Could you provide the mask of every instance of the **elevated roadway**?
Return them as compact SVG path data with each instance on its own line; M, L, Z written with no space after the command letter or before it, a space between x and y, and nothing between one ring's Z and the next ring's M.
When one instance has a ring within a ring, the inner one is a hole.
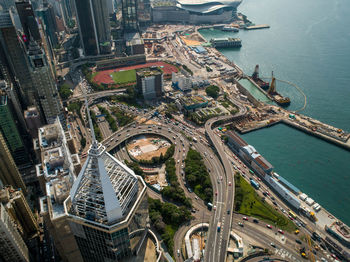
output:
M212 219L210 225L207 243L213 243L206 246L205 261L226 261L226 252L229 242L230 232L232 220L232 211L233 211L235 188L233 175L235 171L225 153L223 142L220 139L214 132L213 127L217 123L229 121L242 116L248 112L246 108L238 103L239 113L235 115L223 116L208 120L205 124L205 128L206 134L209 140L215 148L224 169L223 183L224 189L218 195L217 208L215 215ZM218 233L217 225L220 221L221 225L221 229Z

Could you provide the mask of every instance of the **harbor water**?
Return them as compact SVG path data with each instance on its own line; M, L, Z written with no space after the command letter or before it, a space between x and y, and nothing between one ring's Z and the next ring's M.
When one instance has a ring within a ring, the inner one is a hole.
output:
M243 0L237 11L245 14L254 24L270 24L269 29L247 31L241 30L237 33L209 29L201 30L201 34L208 40L215 37L239 37L242 41L242 47L238 49L220 49L223 54L242 68L246 74L252 74L256 64L260 65L260 76L270 76L272 70L277 78L293 82L303 90L307 97L307 107L301 113L350 132L350 76L349 72L350 64L350 32L348 28L350 24L350 2L346 0L311 0L307 1L299 0ZM275 171L299 188L344 222L350 225L350 152L282 124L243 135L244 139L251 144L275 167ZM291 98L290 110L294 110L303 106L303 99L298 91L293 87L277 83L277 90L282 94Z

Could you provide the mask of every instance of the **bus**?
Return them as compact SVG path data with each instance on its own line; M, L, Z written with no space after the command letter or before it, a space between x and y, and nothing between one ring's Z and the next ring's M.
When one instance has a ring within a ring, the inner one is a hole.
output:
M288 214L295 219L296 217L297 219L297 216L293 211L289 210Z
M249 170L249 174L250 172L253 176L254 175L254 171L250 169Z

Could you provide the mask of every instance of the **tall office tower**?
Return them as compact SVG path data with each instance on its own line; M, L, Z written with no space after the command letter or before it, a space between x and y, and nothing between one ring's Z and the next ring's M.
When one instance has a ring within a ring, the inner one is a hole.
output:
M41 163L36 166L36 173L41 188L46 196L40 198L40 212L44 219L44 223L54 240L55 246L63 260L64 261L82 261L76 242L68 224L67 217L64 211L63 202L68 196L75 177L74 171L77 165L81 165L78 155L70 153L65 133L60 123L57 119L54 124L47 125L42 127L38 130L38 138L34 149L38 152Z
M56 84L45 56L44 55L42 50L35 41L31 40L29 44L28 51L28 55L31 67L31 73L33 81L39 100L40 106L44 115L46 122L50 124L54 123L58 116L64 128L66 128L66 123L63 112L63 108L60 100Z
M13 0L0 0L0 6L1 6L3 10L7 10L11 7L15 5L15 1Z
M138 18L137 13L137 0L122 0L122 26L124 33L137 32L139 32Z
M15 189L11 186L7 186L0 191L0 201L4 206L12 218L16 223L18 227L18 230L21 234L24 239L28 239L35 236L39 230L38 224L31 209L30 208L26 199L25 198L21 189Z
M58 32L57 28L56 19L54 11L53 6L49 4L44 4L42 7L36 10L36 14L38 15L38 19L40 19L41 23L48 41L48 43L51 49L57 46L58 44L58 39L57 32Z
M24 118L29 132L32 138L37 138L38 133L38 129L42 126L42 123L40 118L39 111L36 107L32 106L34 107L28 107L27 110L24 111Z
M11 82L7 82L7 80L0 80L0 90L2 90L8 97L9 98L14 109L13 113L14 112L19 122L20 126L18 126L19 130L21 127L23 130L23 131L27 130L26 124L24 120L22 107L19 100L17 92L14 89L14 87L12 83ZM6 76L5 79L8 79ZM1 65L1 61L0 63ZM0 70L1 72L1 68Z
M111 34L110 30L109 17L107 5L107 0L75 0L75 4L77 16L80 38L83 49L86 56L105 54L111 53Z
M10 12L6 11L7 12L0 12L0 39L1 51L0 55L1 63L2 64L7 67L7 70L12 83L18 83L19 88L18 89L19 94L21 103L28 105L32 105L36 104L35 94L29 68L29 64L27 58L24 45L22 41L18 35L11 16ZM22 104L22 108L25 108Z
M22 178L19 172L10 152L3 136L0 131L0 181L1 179L3 185L10 185L14 187L15 188L21 188L25 195L27 192L27 190Z
M71 188L69 196L65 202L65 209L69 217L70 226L78 245L81 254L85 262L91 261L118 261L124 257L130 255L138 246L143 238L141 236L147 233L148 213L148 208L146 188L145 183L141 177L134 174L134 172L107 152L105 147L101 144L97 143L92 129L92 144L85 163L78 177ZM92 122L89 114L89 119L90 127L92 128ZM139 231L138 237L134 234Z
M20 0L15 3L16 5L17 10L21 23L23 30L25 35L28 40L32 39L38 42L39 43L41 43L41 36L40 36L38 24L35 17L32 6L29 0Z
M140 26L146 26L150 25L152 21L151 12L151 5L150 0L138 0L137 9L138 21Z
M18 232L16 224L6 210L4 206L0 202L0 233L1 231L0 238L0 261L6 261L10 262L14 261L25 262L29 261L29 254L28 249L22 238Z
M0 131L4 138L14 160L17 166L20 168L30 167L31 163L29 156L21 136L17 128L16 122L14 117L12 113L12 108L10 105L8 97L4 91L0 89Z

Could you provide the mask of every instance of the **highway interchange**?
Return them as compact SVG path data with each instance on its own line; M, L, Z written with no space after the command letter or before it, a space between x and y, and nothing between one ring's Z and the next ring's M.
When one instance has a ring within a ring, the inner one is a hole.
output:
M242 228L238 226L236 213L233 216L234 192L234 180L233 175L236 171L232 163L237 167L249 178L248 168L235 157L233 153L225 146L219 137L215 132L214 126L241 116L247 112L245 106L239 106L239 113L234 116L223 116L208 120L205 125L205 134L198 129L183 122L176 125L175 121L171 121L165 117L156 119L158 123L149 125L132 123L122 128L107 138L102 141L108 151L114 154L116 158L122 161L127 160L132 161L125 149L125 141L140 134L152 134L164 136L175 145L174 159L176 160L176 173L180 184L184 189L185 195L192 199L194 220L191 223L191 225L202 222L209 222L210 226L208 233L207 243L204 255L205 261L226 261L227 249L229 243L231 230L235 230L253 238L258 238L265 241L267 245L274 241L274 238L263 233L253 227L246 226ZM190 146L202 154L206 166L210 174L214 193L213 200L214 210L210 212L205 203L192 192L188 191L183 174L184 160ZM174 244L174 250L181 250L183 236L187 230L189 225L183 225L175 235ZM295 250L284 246L278 246L274 249L276 253L280 252L282 257L290 254L296 262L298 255ZM156 193L148 189L150 197L155 198L162 199L161 195ZM142 114L145 119L151 119L155 110ZM276 201L281 209L288 209L283 202L278 200L276 195ZM186 137L196 137L198 142L190 142ZM217 224L221 222L221 229L218 233ZM176 261L183 261L181 257L176 257Z

